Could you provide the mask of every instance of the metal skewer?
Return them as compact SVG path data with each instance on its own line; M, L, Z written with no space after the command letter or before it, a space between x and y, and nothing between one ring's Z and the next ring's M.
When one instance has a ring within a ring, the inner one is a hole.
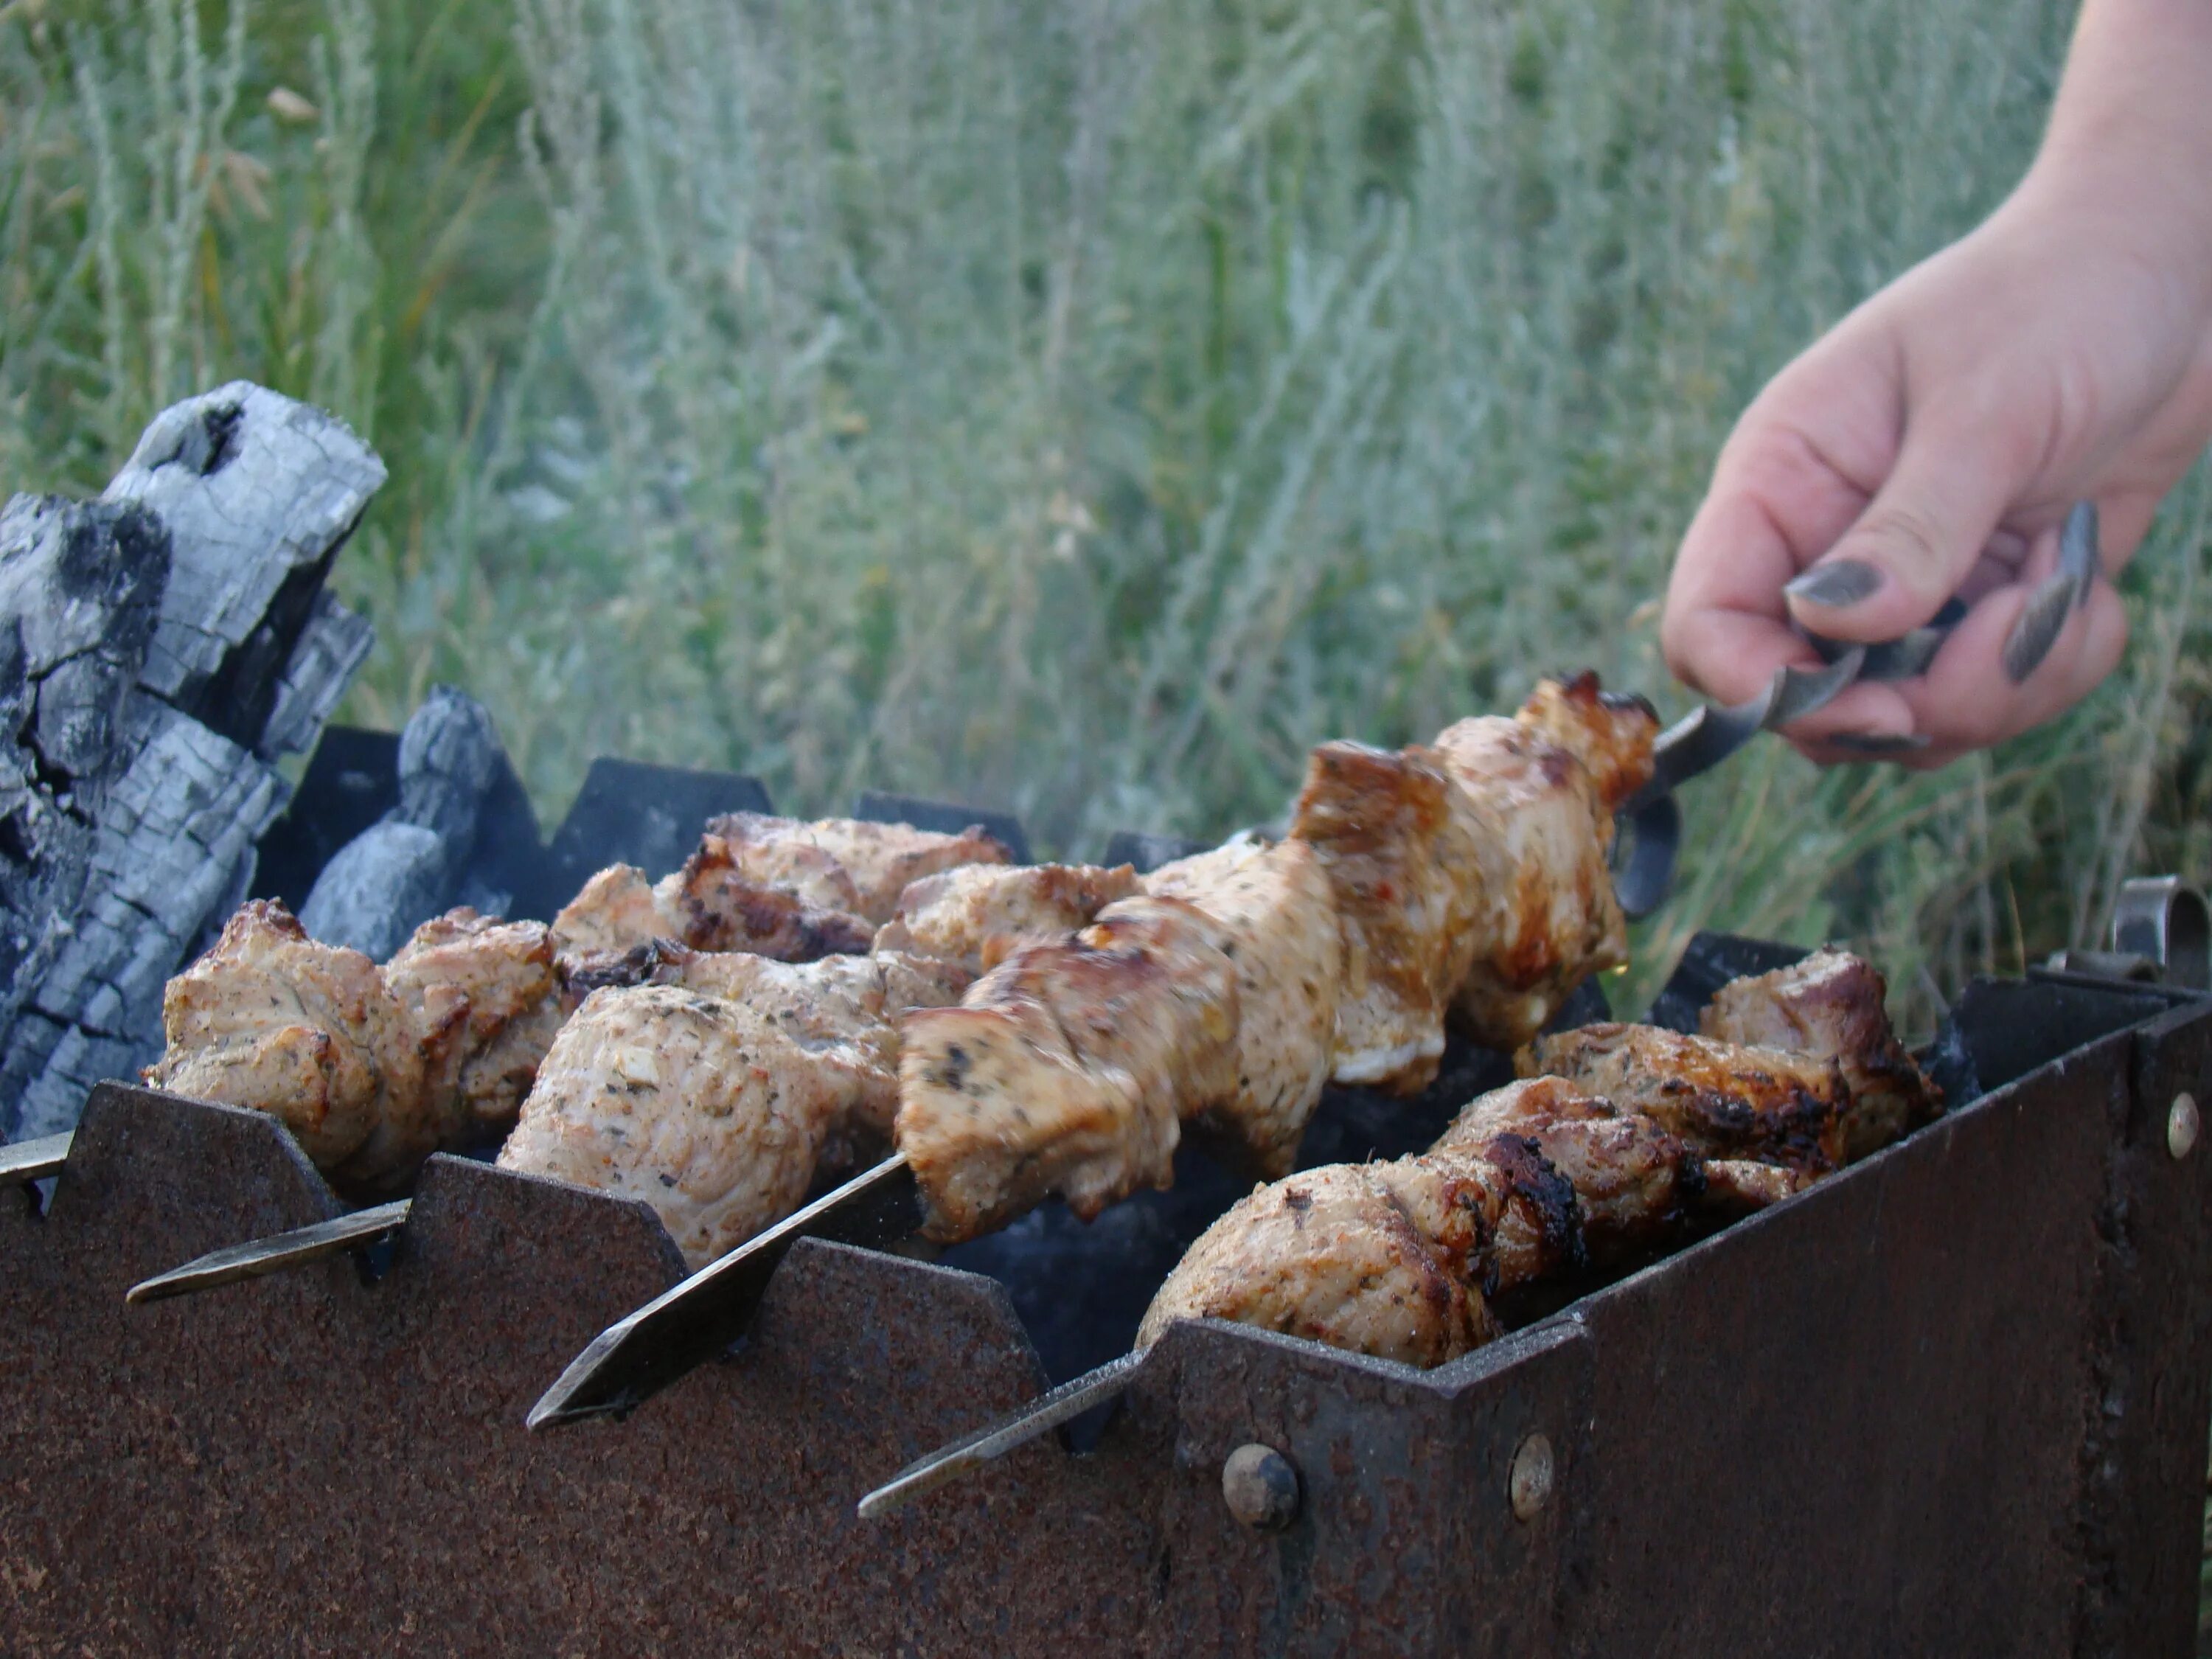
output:
M1118 1357L1053 1389L1010 1415L911 1464L860 1501L857 1513L865 1520L880 1519L923 1495L1038 1438L1097 1405L1127 1390L1146 1354L1139 1349Z
M404 1200L369 1208L292 1231L217 1249L131 1286L125 1301L133 1305L263 1276L325 1257L394 1231L406 1222L412 1201Z
M907 1237L921 1226L925 1206L903 1154L895 1154L723 1256L600 1334L569 1365L532 1408L526 1421L533 1431L592 1416L625 1413L688 1371L727 1348L748 1330L776 1267L800 1237L813 1237L863 1246L878 1246Z
M65 1164L73 1138L73 1132L0 1146L0 1187L25 1185L58 1174Z

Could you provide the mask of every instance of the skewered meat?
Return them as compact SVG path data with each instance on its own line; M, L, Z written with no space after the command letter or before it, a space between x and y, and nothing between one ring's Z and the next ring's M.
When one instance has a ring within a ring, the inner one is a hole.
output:
M1849 1097L1844 1113L1843 1159L1854 1162L1933 1118L1941 1110L1942 1097L1898 1040L1886 1016L1886 982L1870 963L1845 952L1822 951L1775 973L1737 980L1723 988L1701 1018L1701 1031L1710 1037L1737 1043L1784 1048L1838 1062Z
M319 1168L334 1168L358 1152L379 1125L396 1116L410 1123L421 1109L423 1061L412 1021L366 955L312 941L283 903L259 900L247 902L230 918L216 946L167 984L164 999L165 1052L143 1074L148 1084L199 1098L272 1111L283 1121Z
M1340 1082L1365 1084L1400 1093L1417 1093L1434 1079L1444 1046L1443 1012L1468 973L1478 940L1478 853L1437 752L1413 747L1395 753L1337 741L1315 748L1291 823L1291 837L1313 847L1333 889L1339 917L1341 960L1333 1076Z
M1454 1263L1414 1220L1377 1165L1340 1164L1298 1174L1255 1191L1211 1227L1190 1249L1148 1309L1136 1341L1147 1347L1177 1318L1224 1318L1421 1367L1438 1365L1494 1340L1502 1332L1463 1265ZM1437 1201L1447 1212L1465 1213L1450 1198ZM1484 1188L1477 1205L1491 1199Z
M1333 1065L1340 944L1331 888L1316 850L1303 842L1233 844L1164 866L1145 879L1147 892L1193 903L1228 930L1237 978L1237 1090L1234 1098L1190 1120L1193 1130L1224 1144L1263 1179L1287 1174Z
M1230 930L1194 907L1171 898L1137 897L1109 906L1093 926L1066 940L1022 946L971 988L958 1007L915 1012L903 1023L897 1139L928 1203L925 1235L943 1243L975 1237L1056 1194L1085 1219L1140 1188L1168 1186L1182 1119L1226 1103L1237 1091L1237 994Z
M1646 1025L1600 1024L1540 1039L1519 1058L1522 1073L1559 1076L1626 1110L1645 1112L1663 1127L1710 1158L1752 1158L1798 1170L1825 1171L1837 1167L1843 1152L1841 1110L1847 1096L1837 1063L1774 1048L1737 1045Z
M959 963L975 975L988 971L1019 944L1062 937L1090 924L1104 906L1136 895L1141 887L1132 866L971 864L915 880L900 896L893 917L875 934L874 950L904 951Z
M562 951L583 955L618 954L659 938L705 951L754 953L799 963L829 955L866 953L875 930L858 915L811 906L795 892L751 879L741 871L730 842L709 833L682 868L654 885L633 866L617 865L597 873L554 920L553 933Z
M1582 1256L1590 1267L1608 1271L1646 1259L1681 1237L1706 1193L1705 1164L1684 1142L1644 1113L1622 1110L1611 1101L1583 1093L1563 1079L1524 1079L1470 1102L1425 1156L1469 1152L1509 1169L1527 1161L1515 1140L1534 1150L1574 1197ZM1519 1265L1501 1236L1495 1270L1498 1285L1508 1288L1574 1267L1573 1252L1539 1240Z
M1509 1053L1534 1036L1589 975L1626 962L1626 924L1613 890L1609 863L1613 811L1650 775L1656 718L1643 699L1602 695L1594 674L1542 682L1516 716L1463 720L1440 733L1434 746L1458 790L1454 805L1468 823L1480 887L1476 948L1454 1007L1458 1022L1479 1042Z
M144 1073L148 1082L195 1097L268 1111L285 1122L318 1166L352 1189L379 1192L404 1182L431 1151L465 1146L498 1132L514 1114L564 1010L548 930L537 923L501 924L461 908L425 924L384 970L357 952L312 941L281 902L253 900L235 913L216 946L169 983L165 994L166 1053Z
M754 956L659 950L642 964L649 981L594 989L556 1040L498 1162L503 1167L559 1178L649 1203L693 1267L705 1264L794 1209L823 1165L844 1160L856 1136L887 1137L897 1097L897 1019L909 1009L948 1002L967 982L957 967L896 956L831 958L796 965Z
M848 911L877 926L891 921L905 888L917 880L960 866L1012 863L1012 854L978 825L952 835L919 830L908 824L834 818L808 822L740 811L715 818L706 826L709 835L724 840L738 872L753 881L791 890L820 909Z

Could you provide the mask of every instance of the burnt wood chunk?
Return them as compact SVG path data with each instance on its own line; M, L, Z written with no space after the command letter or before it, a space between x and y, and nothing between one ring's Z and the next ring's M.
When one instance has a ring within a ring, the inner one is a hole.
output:
M165 981L250 889L258 842L289 793L272 761L312 742L372 641L369 628L321 591L329 564L385 475L375 456L335 418L241 381L164 410L99 501L18 495L0 512L0 1137L48 1134L74 1124L94 1082L132 1074L161 1047L161 1003Z
M511 772L490 716L482 705L454 689L434 686L403 732L398 752L398 802L385 817L338 850L317 879L301 912L301 925L319 941L357 949L377 961L391 957L421 924L464 900L487 911L505 911L512 895L471 877L489 804Z

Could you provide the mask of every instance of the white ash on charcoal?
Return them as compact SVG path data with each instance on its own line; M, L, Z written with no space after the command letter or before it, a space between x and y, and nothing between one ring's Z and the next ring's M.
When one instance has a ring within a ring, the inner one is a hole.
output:
M489 914L506 911L513 896L493 890L474 872L489 806L510 769L490 716L482 705L454 689L435 686L404 729L398 752L399 803L380 821L338 850L318 878L301 912L301 923L317 941L354 948L376 961L386 960L424 922L460 902Z
M99 501L18 495L0 514L0 1137L27 1138L69 1127L97 1080L131 1075L161 1052L162 987L249 890L258 842L289 793L274 761L312 743L371 645L371 629L322 592L329 565L386 475L377 457L333 416L239 381L162 411Z

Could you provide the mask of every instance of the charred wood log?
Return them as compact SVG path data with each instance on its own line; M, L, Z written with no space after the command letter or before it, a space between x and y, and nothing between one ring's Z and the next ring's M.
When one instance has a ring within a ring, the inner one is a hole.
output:
M335 418L240 381L164 410L98 502L19 495L0 512L0 1136L21 1139L70 1127L94 1081L130 1077L160 1049L164 982L248 890L258 841L288 796L273 760L311 743L371 645L370 629L321 591L330 564L386 474L377 458Z
M489 713L465 693L435 686L403 732L398 757L400 801L390 813L337 852L316 881L300 916L309 934L326 943L348 945L381 961L398 950L418 925L463 901L485 910L504 910L509 896L468 881L489 803L511 772Z

